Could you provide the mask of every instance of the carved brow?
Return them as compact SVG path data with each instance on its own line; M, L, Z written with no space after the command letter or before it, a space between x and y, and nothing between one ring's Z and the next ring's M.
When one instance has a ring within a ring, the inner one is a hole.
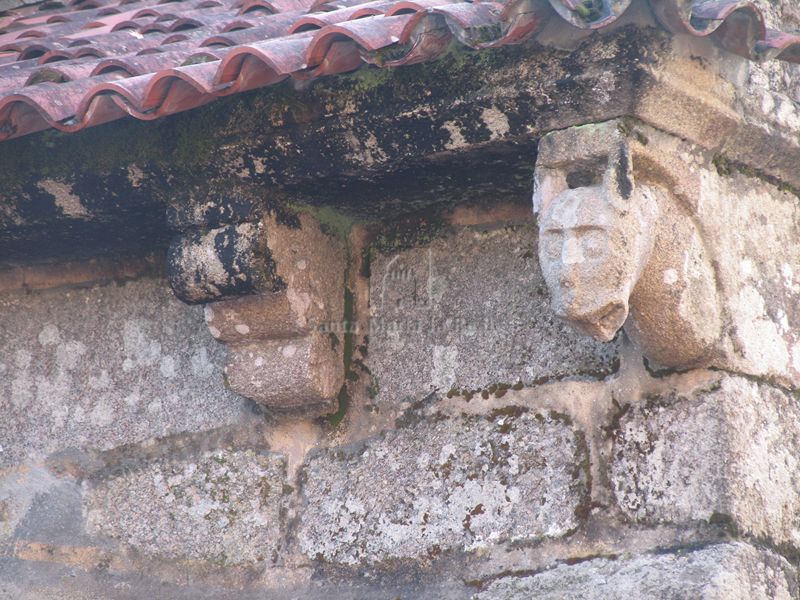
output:
M565 228L552 226L546 226L543 231L546 233L563 233L566 231L571 231L581 233L591 231L599 231L606 232L607 228L603 226L590 224L583 224Z

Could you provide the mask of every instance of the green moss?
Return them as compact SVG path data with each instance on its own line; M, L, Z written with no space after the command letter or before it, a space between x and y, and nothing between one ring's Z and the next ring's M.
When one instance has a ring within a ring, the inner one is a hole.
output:
M354 338L355 333L351 331L354 317L354 308L355 298L353 292L347 287L344 288L344 307L345 329L343 351L343 356L344 368L346 373L350 370L353 356Z
M426 245L446 234L449 228L443 217L441 207L435 206L401 219L397 218L383 224L381 231L376 237L371 248L382 254L387 255L415 247Z
M382 66L386 63L402 59L409 53L413 45L396 43L373 52L370 52L369 55L377 64Z
M351 73L340 76L342 84L348 86L355 92L361 94L367 93L392 81L393 74L388 70L373 66L365 66Z
M601 12L603 8L603 4L602 0L584 0L573 9L579 16L588 21L593 21L597 19L601 16Z
M718 154L713 157L712 162L717 171L720 176L729 176L733 173L733 169L725 156Z
M352 73L318 81L310 89L296 90L287 82L215 100L207 105L162 119L148 121L126 118L71 134L49 130L5 142L0 147L0 183L3 187L49 177L74 179L85 174L100 176L135 164L161 174L168 170L173 182L180 180L191 181L198 177L198 171L213 165L220 148L234 141L240 146L258 149L273 130L290 122L303 124L354 102L358 108L364 101L381 102L383 95L399 103L426 101L434 90L437 97L462 97L485 86L486 73L528 51L525 43L518 48L489 49L476 53L454 42L448 51L436 61L395 69L364 67ZM397 53L397 48L384 53L387 60Z
M731 176L737 173L749 177L756 179L777 187L780 191L789 193L800 199L800 189L794 187L782 181L776 177L765 173L759 170L731 160L723 154L717 154L712 158L712 163L720 176Z
M361 265L360 275L364 278L368 279L371 275L372 248L369 245L362 250Z
M318 221L323 232L344 242L349 245L349 235L352 228L360 220L355 216L328 206L314 206L306 204L292 203L288 203L287 208L298 213L306 213L311 215Z
M342 423L349 407L350 399L346 383L342 385L337 396L338 407L337 411L326 416L326 419L331 426L336 427Z
M717 512L713 512L708 520L709 524L719 527L735 538L739 533L738 526L734 518L728 514Z
M501 23L493 23L489 25L469 28L468 33L473 43L482 44L493 42L503 35L503 28Z
M98 174L106 174L117 168L148 161L159 161L164 159L169 149L160 135L159 124L132 120L124 120L117 123L90 129L74 134L65 134L54 130L50 130L0 144L0 181L4 187L31 180L47 178L68 178L80 173L90 172ZM44 152L47 160L41 160Z
M343 349L343 365L345 377L345 382L342 386L337 396L338 408L336 412L328 415L326 418L329 424L335 427L342 423L347 411L350 403L350 397L348 387L348 381L354 381L353 374L357 380L359 376L351 370L353 357L354 337L355 333L351 331L354 314L354 294L349 288L345 286L344 301L344 307L345 327Z
M374 400L379 394L380 390L378 385L374 383L371 383L367 388L367 394L369 398Z
M340 342L338 336L332 331L331 330L328 334L329 339L331 347L331 349L335 351L338 347Z

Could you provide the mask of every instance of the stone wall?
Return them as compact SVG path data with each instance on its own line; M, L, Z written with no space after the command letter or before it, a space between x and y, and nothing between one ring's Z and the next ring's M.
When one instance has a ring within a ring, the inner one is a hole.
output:
M337 413L321 416L273 411L227 390L226 346L208 332L209 310L176 301L165 278L147 274L126 282L5 292L0 298L0 545L0 598L468 598L479 600L538 598L800 598L797 575L800 540L800 417L795 340L800 266L791 245L800 237L796 197L748 174L720 172L700 153L692 159L703 180L705 232L727 253L716 269L729 294L727 332L739 344L696 368L656 371L622 330L608 343L581 336L555 316L539 259L537 222L528 207L493 202L426 215L405 231L396 224L355 228L349 235L344 328L339 330L345 375Z
M551 22L540 46L511 47L449 56L431 65L392 70L374 82L364 72L285 90L286 98L263 92L166 121L147 137L140 125L120 125L149 151L98 137L54 137L46 163L32 138L13 142L9 154L39 165L5 170L2 195L13 227L0 236L0 486L0 600L346 599L800 599L800 171L796 170L800 108L799 65L744 60L697 36L667 35L639 2L614 29L591 34ZM769 26L787 30L800 26L800 10L793 0L759 0ZM94 218L88 224L53 206L63 178ZM97 140L109 172L74 161L86 140ZM325 119L299 124L286 115L323 107ZM104 249L152 253L144 257L91 256Z

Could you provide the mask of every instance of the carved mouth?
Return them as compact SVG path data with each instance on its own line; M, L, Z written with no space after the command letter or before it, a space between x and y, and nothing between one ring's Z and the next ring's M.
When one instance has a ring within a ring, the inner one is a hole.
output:
M588 315L574 316L568 316L563 317L582 333L590 336L600 341L607 342L611 341L622 326L627 318L628 312L627 306L622 302L613 302L606 305L602 308Z

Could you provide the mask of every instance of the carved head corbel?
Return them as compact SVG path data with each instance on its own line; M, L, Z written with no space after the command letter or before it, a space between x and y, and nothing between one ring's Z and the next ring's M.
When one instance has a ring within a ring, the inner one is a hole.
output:
M692 219L664 186L649 176L638 182L634 176L634 155L627 128L616 121L576 127L548 134L540 142L534 181L534 211L538 214L540 263L555 313L578 331L602 341L611 341L622 326L652 361L667 366L689 366L705 356L719 335L720 321L713 270L696 226Z
M572 132L582 139L566 146L556 137L549 136L542 140L536 172L534 202L539 218L539 256L544 276L551 293L554 312L581 332L604 341L611 340L628 317L630 296L650 256L653 245L653 231L659 208L652 196L635 187L629 148L621 134L612 131L601 140L589 130Z

